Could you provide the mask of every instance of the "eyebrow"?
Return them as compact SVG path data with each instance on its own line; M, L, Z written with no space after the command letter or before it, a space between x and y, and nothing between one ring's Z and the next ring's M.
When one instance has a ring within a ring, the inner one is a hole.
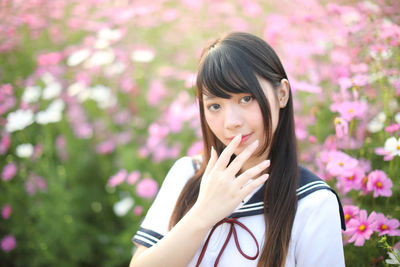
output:
M203 96L205 100L212 100L218 97L215 96L213 95L206 95L204 94Z

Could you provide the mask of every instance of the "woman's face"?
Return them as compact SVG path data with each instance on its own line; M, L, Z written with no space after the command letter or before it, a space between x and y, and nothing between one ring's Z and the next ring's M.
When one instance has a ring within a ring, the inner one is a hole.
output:
M251 94L241 93L239 94L232 94L231 98L227 99L211 96L203 95L203 102L206 122L212 131L223 144L228 145L233 138L239 134L242 134L242 141L235 154L238 155L244 148L258 139L260 143L259 147L262 147L262 143L265 139L266 134L264 130L264 122L260 107L256 99ZM259 82L268 101L270 106L272 123L272 135L275 131L279 118L279 105L273 88L267 80L259 78ZM266 150L263 157L269 152Z

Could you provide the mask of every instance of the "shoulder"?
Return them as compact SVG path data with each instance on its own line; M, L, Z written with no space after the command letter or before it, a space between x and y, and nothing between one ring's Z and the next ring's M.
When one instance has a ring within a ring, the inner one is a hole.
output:
M195 173L195 164L192 157L186 156L182 157L175 161L175 162L168 172L166 178L165 176L164 184L169 182L174 181L174 183L179 182L186 183Z
M335 211L339 208L337 199L335 195L331 190L325 190L317 190L312 192L305 197L299 199L298 204L298 211L305 211L312 212L319 209L323 208L334 207Z
M314 192L319 190L324 189L332 190L328 184L312 172L302 166L299 166L299 180L298 187L296 191L299 200L306 197Z
M171 167L170 171L179 171L177 170L185 171L194 172L194 161L193 157L185 156L176 160L172 167Z
M334 216L339 216L342 224L342 228L345 229L343 212L340 200L337 194L327 183L310 171L300 165L300 176L298 190L297 188L298 202L297 213L307 217L308 216L315 212L322 213L322 209L324 213L329 213Z

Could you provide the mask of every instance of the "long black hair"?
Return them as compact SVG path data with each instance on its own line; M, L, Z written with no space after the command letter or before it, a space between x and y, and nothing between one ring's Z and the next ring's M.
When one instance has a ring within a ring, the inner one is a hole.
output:
M170 227L174 226L196 202L198 196L200 183L206 166L210 158L210 149L212 145L220 155L225 146L209 128L204 115L203 94L212 95L224 98L229 98L230 94L249 93L257 100L263 117L264 125L265 139L258 151L259 156L269 148L268 158L272 161L269 170L270 176L264 187L264 213L266 232L265 242L259 260L258 266L284 266L291 236L292 228L297 206L296 190L298 182L298 165L292 94L289 87L289 95L287 105L279 110L279 120L274 134L272 134L272 121L269 103L257 78L266 79L275 90L280 86L282 79L288 79L285 71L276 53L265 41L258 37L248 33L235 32L226 35L214 41L203 50L199 65L196 84L196 95L199 101L200 115L204 146L203 160L200 168L185 186L178 200L170 222Z

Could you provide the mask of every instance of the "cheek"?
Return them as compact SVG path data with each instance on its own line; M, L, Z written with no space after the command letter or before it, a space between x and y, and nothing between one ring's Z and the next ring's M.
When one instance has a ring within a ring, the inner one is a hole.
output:
M205 118L208 125L212 132L218 137L219 137L219 132L220 132L222 128L221 127L222 123L218 117L214 115L212 115L207 112L205 112Z

